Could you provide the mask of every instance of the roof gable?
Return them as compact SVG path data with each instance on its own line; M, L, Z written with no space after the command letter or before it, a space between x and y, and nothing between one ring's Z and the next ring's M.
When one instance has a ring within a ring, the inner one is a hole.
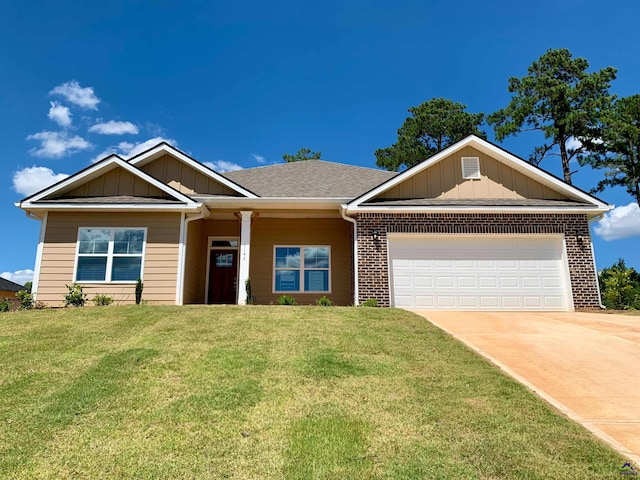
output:
M137 196L148 197L162 197L191 206L197 205L192 199L133 166L116 155L111 155L103 160L84 169L71 176L24 199L20 202L20 206L24 208L32 207L41 202L49 204L56 201L64 202L66 198L88 197L93 198L119 196L133 197Z
M608 210L610 206L595 197L565 182L522 159L474 135L471 135L353 200L348 206L353 208L371 202L386 199L392 200L412 198L449 199L457 201L461 199L503 199L510 201L517 199L530 199L570 201L588 204L599 209ZM481 180L463 180L462 175L461 157L476 156L480 159Z
M129 163L140 169L152 174L183 193L194 194L207 194L237 196L256 198L256 194L204 165L186 154L163 141L154 147L129 159Z

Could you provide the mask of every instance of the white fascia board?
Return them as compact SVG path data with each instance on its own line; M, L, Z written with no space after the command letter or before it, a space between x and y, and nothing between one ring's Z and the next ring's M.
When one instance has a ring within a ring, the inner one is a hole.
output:
M71 176L59 183L51 187L40 192L32 197L28 197L27 201L20 202L20 208L33 208L35 202L75 184L80 184L89 177L98 177L102 172L111 170L114 168L119 167L124 169L133 175L149 183L179 201L183 202L188 205L195 205L196 203L192 199L169 186L161 182L120 158L116 156L112 156L75 175Z
M508 152L474 135L471 135L422 162L410 168L349 203L349 207L356 207L363 203L390 189L409 178L421 172L465 147L471 146L503 163L553 189L570 197L577 198L594 205L596 208L610 210L609 205L553 176Z
M202 204L194 203L187 205L178 205L138 204L76 204L51 203L47 204L23 204L18 206L23 209L29 211L123 211L157 211L180 212L198 211L202 209Z
M214 171L188 156L179 150L174 148L167 144L163 143L129 160L129 163L136 166L141 166L159 157L159 154L168 154L174 157L208 177L249 198L258 198L258 196Z
M299 198L289 197L263 197L253 198L231 197L223 197L215 198L198 196L194 196L194 199L210 206L217 206L225 208L237 207L258 209L261 208L278 208L287 207L291 209L312 208L338 208L343 204L350 200L342 198L315 198L303 197Z
M603 208L597 208L587 207L583 208L561 207L550 207L528 206L515 207L495 206L464 207L460 206L452 206L448 207L442 206L427 207L423 206L387 207L362 206L348 207L345 214L352 215L360 213L459 213L489 213L493 214L506 213L531 213L576 214L599 215L613 209L608 205Z

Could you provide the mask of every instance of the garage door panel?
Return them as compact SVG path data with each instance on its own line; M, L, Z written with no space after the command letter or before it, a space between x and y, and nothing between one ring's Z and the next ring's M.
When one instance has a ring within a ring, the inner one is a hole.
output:
M562 237L526 237L504 236L440 237L421 235L389 236L389 252L393 301L395 306L407 308L446 309L527 310L567 310L567 296L564 291L569 283L563 262L564 250Z

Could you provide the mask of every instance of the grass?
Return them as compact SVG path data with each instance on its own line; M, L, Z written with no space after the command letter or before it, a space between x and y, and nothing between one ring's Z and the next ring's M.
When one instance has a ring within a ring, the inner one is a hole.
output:
M592 479L617 478L624 459L579 426L571 422L474 353L422 319L407 312L389 309L296 307L207 307L107 306L0 314L0 478L27 479L91 478L182 479L234 478L239 479L474 479Z

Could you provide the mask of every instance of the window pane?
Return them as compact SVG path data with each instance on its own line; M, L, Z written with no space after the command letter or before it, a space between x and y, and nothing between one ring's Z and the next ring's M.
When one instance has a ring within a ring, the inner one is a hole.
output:
M329 290L329 274L328 270L305 270L304 274L305 284L305 291L310 292L325 292Z
M114 253L119 254L138 254L142 253L143 242L144 240L144 230L137 230L119 229L115 230L114 247Z
M135 281L140 277L141 267L141 257L114 257L113 262L111 280L114 281Z
M300 248L296 248L278 247L276 250L276 268L300 268Z
M276 291L287 292L296 291L300 291L300 274L299 270L275 270L276 280Z
M215 255L215 266L220 268L225 267L233 267L233 253L218 253L216 254Z
M304 268L329 268L329 247L304 247Z
M237 247L238 245L238 241L236 240L212 240L211 245L213 247Z
M107 257L102 257L92 256L88 257L80 256L78 258L78 262L76 278L77 281L105 281L106 277L106 269Z
M79 236L79 253L84 254L106 254L108 250L108 246L110 233L110 229L81 229Z

